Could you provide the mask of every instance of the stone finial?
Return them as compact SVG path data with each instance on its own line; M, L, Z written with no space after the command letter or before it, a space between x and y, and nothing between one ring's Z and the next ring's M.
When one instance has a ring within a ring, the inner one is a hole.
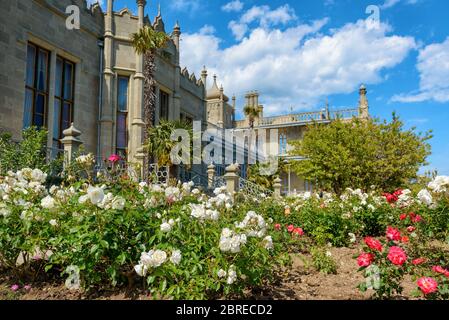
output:
M146 5L146 0L136 0L136 2L139 8L140 7L145 7Z
M71 163L73 157L78 153L79 149L79 148L82 144L82 141L77 138L81 135L81 131L75 128L73 122L70 127L67 129L63 131L64 138L60 140L63 145L65 157L64 166L65 167Z
M226 173L224 176L224 178L226 182L227 192L233 196L234 196L237 191L238 191L239 183L239 177L237 173L238 171L238 165L234 164L232 164L225 168Z
M280 197L281 197L282 180L278 177L274 179L273 184L274 192L274 196L279 198Z

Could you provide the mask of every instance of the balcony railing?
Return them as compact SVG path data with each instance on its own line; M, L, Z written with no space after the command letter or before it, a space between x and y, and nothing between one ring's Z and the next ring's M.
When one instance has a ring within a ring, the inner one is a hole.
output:
M350 119L354 117L358 117L359 113L358 109L346 109L342 110L331 111L328 113L325 111L306 112L297 114L285 115L281 116L265 117L256 122L255 126L258 127L276 126L280 126L300 124L306 124L315 121L328 121L337 119ZM235 128L247 128L248 126L246 120L235 121Z

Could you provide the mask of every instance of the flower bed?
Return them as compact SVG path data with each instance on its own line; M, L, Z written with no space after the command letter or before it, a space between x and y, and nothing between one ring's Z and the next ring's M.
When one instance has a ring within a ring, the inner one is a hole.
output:
M0 267L3 272L12 272L17 284L23 285L47 275L63 281L68 289L89 291L103 288L139 285L149 291L153 298L166 298L203 299L240 294L246 289L267 283L279 269L289 263L289 253L310 254L313 266L324 274L337 273L338 265L327 248L353 246L360 242L365 245L354 261L367 280L358 287L363 290L372 289L375 297L390 298L401 293L401 282L407 274L415 279L418 295L427 298L448 298L449 256L447 252L432 245L436 241L448 241L449 221L448 178L438 177L416 195L411 190L397 190L391 193L383 193L373 189L367 192L349 189L343 195L306 193L286 199L266 199L256 203L232 199L223 188L217 189L212 197L208 197L190 183L165 186L134 182L126 176L103 180L86 175L81 178L72 177L64 185L45 187L46 175L40 170L23 169L0 179Z

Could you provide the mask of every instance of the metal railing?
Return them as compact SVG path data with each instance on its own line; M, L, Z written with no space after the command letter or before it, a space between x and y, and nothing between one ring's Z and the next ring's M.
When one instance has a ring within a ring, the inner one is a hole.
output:
M348 109L331 111L328 112L324 110L323 111L307 112L296 114L277 116L269 117L265 117L256 121L255 127L274 126L279 126L297 124L303 124L315 121L329 121L339 119L349 119L359 116L359 110L356 108L352 109ZM235 121L235 128L239 129L248 127L247 120L241 120L239 121Z

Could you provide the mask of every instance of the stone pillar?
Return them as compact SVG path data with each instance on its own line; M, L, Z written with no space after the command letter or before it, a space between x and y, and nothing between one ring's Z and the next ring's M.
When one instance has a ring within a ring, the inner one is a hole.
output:
M233 196L238 191L239 187L239 177L237 173L238 171L238 166L234 164L230 165L231 166L226 167L226 173L224 176L225 182L226 180L227 192L229 193Z
M213 185L215 173L215 166L212 164L208 166L207 174L208 178L208 188L211 189L213 188Z
M278 198L282 197L281 196L281 192L282 184L281 185L282 180L278 177L274 180L273 189L274 187L274 196Z
M181 106L180 85L181 77L180 54L180 43L181 29L178 22L177 22L173 30L173 39L176 49L175 60L175 64L174 73L175 71L174 80L173 105L172 120L180 120Z
M115 140L113 136L114 132L114 123L115 109L113 104L115 87L114 86L114 80L115 76L113 69L114 62L113 61L113 39L114 35L113 30L113 0L107 0L107 11L105 17L104 51L104 66L103 75L104 79L103 86L103 104L102 113L100 116L100 132L101 142L100 140L102 154L97 156L105 158L114 152L113 148Z
M131 160L143 166L143 159L139 159L138 152L139 148L142 146L143 138L144 122L142 118L143 112L143 102L144 80L143 67L144 69L144 56L139 54L135 53L136 59L136 71L134 75L134 102L131 107L131 112L130 116L132 117L131 124L130 145L129 156ZM138 12L138 29L137 31L144 27L144 12L146 1L144 0L137 0Z
M81 132L74 127L73 122L70 127L67 129L63 131L64 138L60 140L63 145L64 151L64 168L70 164L73 158L79 150L79 148L82 144L82 141L77 138L81 135Z

